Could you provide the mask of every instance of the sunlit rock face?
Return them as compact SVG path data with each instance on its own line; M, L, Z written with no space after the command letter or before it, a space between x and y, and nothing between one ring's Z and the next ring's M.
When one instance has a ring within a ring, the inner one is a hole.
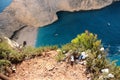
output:
M41 27L52 23L58 19L56 13L56 12L61 11L69 11L73 12L74 11L87 10L100 9L111 4L112 3L116 1L117 0L13 0L13 1L10 6L6 8L3 12L3 13L0 14L0 32L2 32L9 37L13 34L14 31L18 30L22 27L24 26Z

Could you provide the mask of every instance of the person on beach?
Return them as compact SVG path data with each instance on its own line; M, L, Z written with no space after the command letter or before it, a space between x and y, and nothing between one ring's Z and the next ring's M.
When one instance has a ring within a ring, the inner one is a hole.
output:
M27 42L25 41L23 41L23 46L24 48L27 44Z

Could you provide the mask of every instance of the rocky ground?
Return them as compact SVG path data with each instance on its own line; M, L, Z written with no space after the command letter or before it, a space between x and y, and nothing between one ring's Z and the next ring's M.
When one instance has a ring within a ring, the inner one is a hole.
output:
M66 62L56 62L55 57L57 53L56 51L51 51L47 53L49 55L46 55L32 59L28 60L22 62L21 64L17 65L16 72L17 73L12 74L10 78L12 80L87 80L87 78L85 74L84 75L85 68L86 67L79 64L74 65L73 67L69 64L64 63Z

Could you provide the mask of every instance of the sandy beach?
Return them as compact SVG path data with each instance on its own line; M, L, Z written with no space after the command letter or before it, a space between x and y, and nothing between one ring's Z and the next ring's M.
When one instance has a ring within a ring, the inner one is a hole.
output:
M26 41L27 42L27 46L35 46L36 41L37 33L38 28L34 27L28 27L24 28L23 30L21 30L17 40L16 41L17 43L22 44L23 44L23 41Z

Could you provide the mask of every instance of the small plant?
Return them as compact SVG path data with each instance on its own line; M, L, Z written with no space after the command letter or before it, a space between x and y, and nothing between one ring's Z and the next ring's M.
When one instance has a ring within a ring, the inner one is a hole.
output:
M5 73L5 66L10 66L11 64L11 62L7 60L0 60L0 73Z
M8 66L12 63L10 61L6 60L0 60L0 67L3 66Z
M95 47L96 48L100 47L101 41L97 39L97 35L94 34L87 31L85 31L85 33L80 34L82 35L77 35L77 37L70 42L73 44L79 45L77 46L83 48L86 50L89 49L93 49Z
M61 62L59 61L64 60L65 56L62 52L59 52L57 56L55 57L58 62Z
M72 47L76 45L71 45L73 44L69 43L62 46L62 51L64 51L68 52L70 50L77 50L77 47Z
M10 52L11 53L13 50L8 44L6 41L1 41L3 42L0 42L0 59L7 59L7 58Z
M24 54L20 53L13 52L9 54L9 59L8 60L12 62L10 63L15 63L16 64L24 60Z

